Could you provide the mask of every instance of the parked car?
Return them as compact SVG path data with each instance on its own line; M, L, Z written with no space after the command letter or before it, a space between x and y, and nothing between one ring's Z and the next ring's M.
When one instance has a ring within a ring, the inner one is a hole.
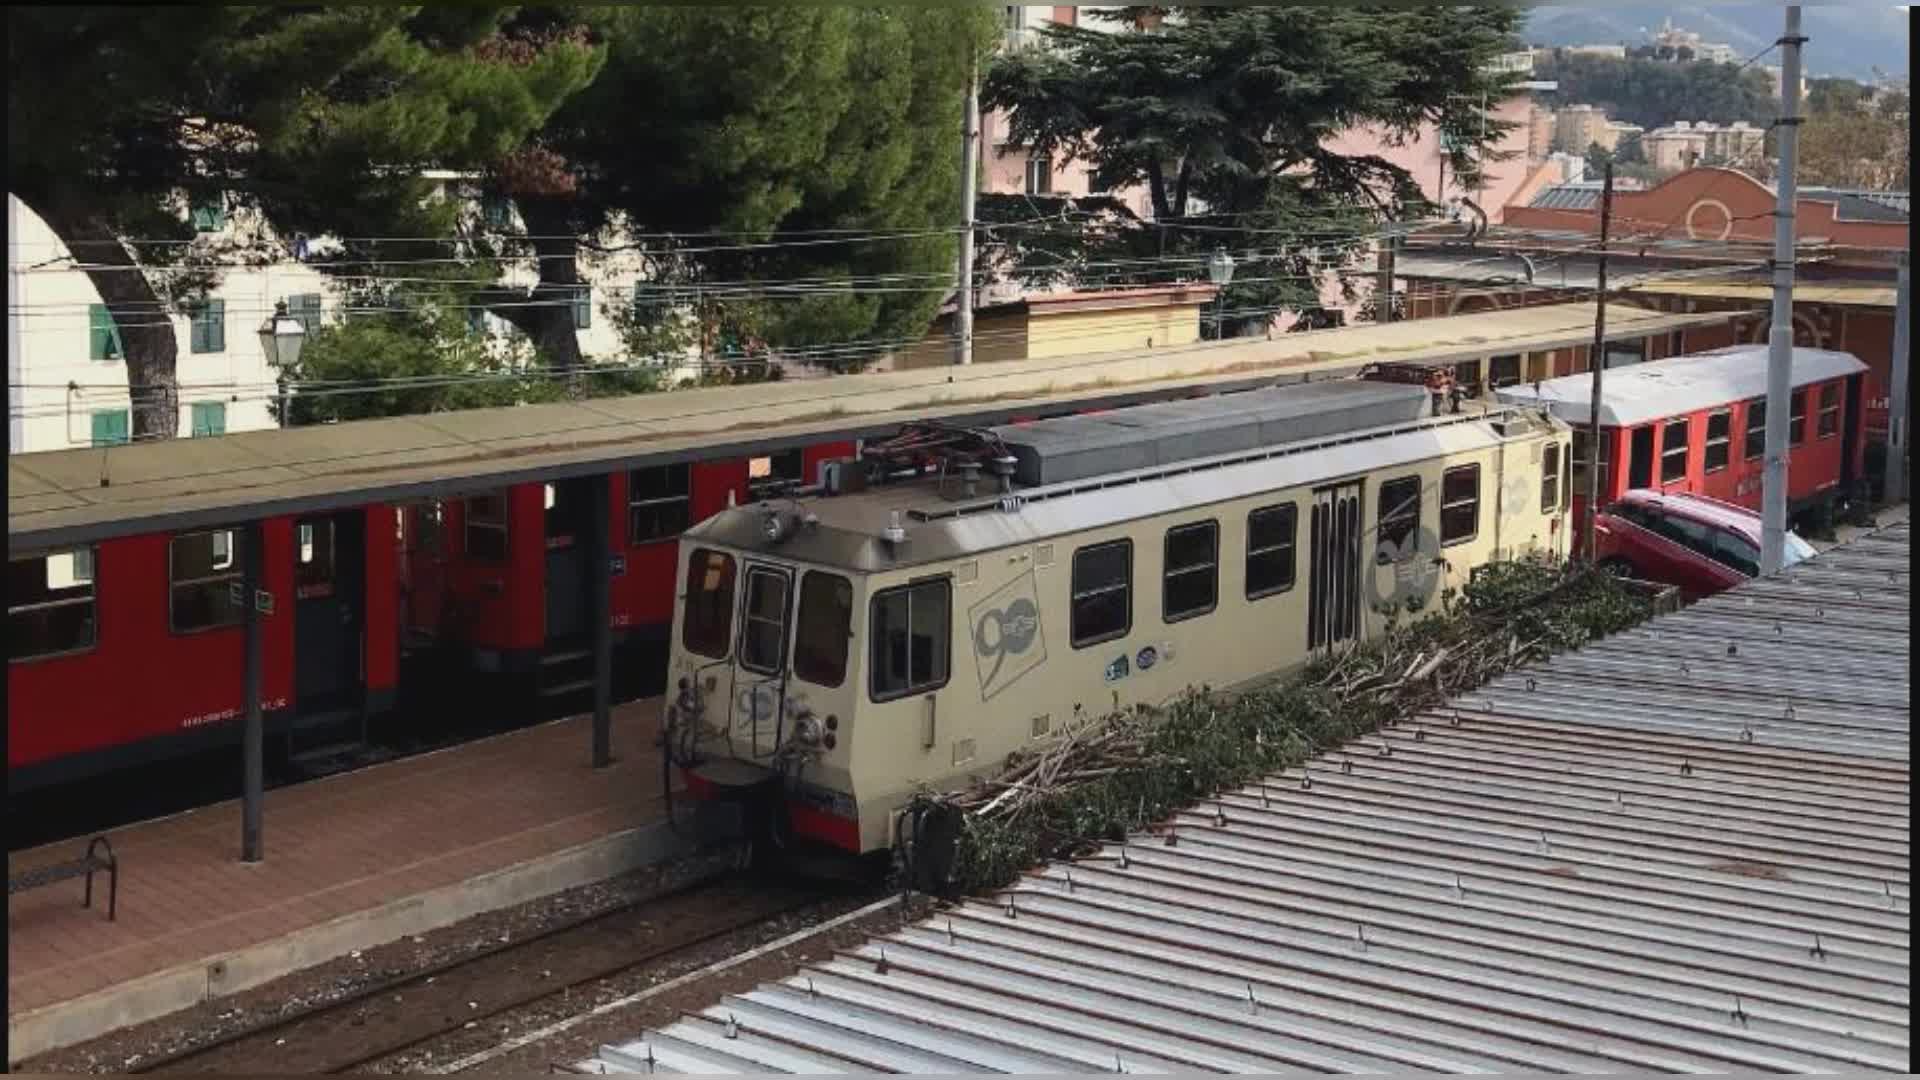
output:
M1598 562L1604 568L1644 580L1677 586L1688 599L1709 595L1759 575L1762 516L1742 506L1698 494L1661 492L1643 489L1629 491L1598 514L1595 527ZM1787 534L1783 565L1792 565L1815 555L1815 550L1804 540L1791 532Z

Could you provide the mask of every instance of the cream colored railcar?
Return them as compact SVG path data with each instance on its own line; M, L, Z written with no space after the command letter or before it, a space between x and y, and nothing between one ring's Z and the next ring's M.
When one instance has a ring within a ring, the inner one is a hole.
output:
M669 735L683 748L697 746L700 762L687 771L696 795L780 779L793 834L862 853L892 845L899 809L922 785L948 790L1117 707L1164 702L1194 685L1229 686L1299 665L1317 650L1381 631L1386 605L1429 604L1486 562L1539 551L1565 556L1569 428L1541 412L1508 408L1432 417L1422 388L1349 382L1287 387L992 430L1020 474L1047 481L1050 462L1068 479L967 497L965 480L926 478L842 494L732 508L684 535L670 679ZM1208 457L1183 457L1209 444L1195 433L1256 444ZM1277 406L1287 429L1315 435L1276 443L1269 422ZM1102 474L1098 461L1130 458L1149 464Z

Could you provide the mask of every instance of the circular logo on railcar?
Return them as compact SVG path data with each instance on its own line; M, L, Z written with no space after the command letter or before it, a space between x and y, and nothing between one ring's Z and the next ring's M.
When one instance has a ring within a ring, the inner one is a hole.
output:
M983 701L993 697L1046 660L1042 623L1034 575L1030 572L1009 582L969 609L977 671Z

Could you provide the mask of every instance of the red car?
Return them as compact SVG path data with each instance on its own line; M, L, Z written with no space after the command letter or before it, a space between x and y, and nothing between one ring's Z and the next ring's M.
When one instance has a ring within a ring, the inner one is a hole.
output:
M1692 600L1730 587L1759 574L1762 521L1759 514L1735 504L1692 493L1665 493L1645 489L1629 491L1599 514L1595 524L1597 553L1601 566L1643 580L1678 586L1685 597ZM1787 533L1783 565L1790 566L1816 554L1813 548L1792 532Z

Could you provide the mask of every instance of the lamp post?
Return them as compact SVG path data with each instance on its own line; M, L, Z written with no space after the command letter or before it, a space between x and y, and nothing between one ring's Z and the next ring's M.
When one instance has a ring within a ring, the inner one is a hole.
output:
M1217 247L1207 263L1207 269L1210 281L1219 291L1216 296L1216 339L1224 338L1224 290L1231 282L1235 268L1235 261L1222 245Z
M280 422L282 427L290 426L289 403L285 371L296 364L304 344L305 330L300 320L291 316L284 300L276 303L275 312L263 324L259 332L264 355L269 365L279 372L277 380L279 392Z

